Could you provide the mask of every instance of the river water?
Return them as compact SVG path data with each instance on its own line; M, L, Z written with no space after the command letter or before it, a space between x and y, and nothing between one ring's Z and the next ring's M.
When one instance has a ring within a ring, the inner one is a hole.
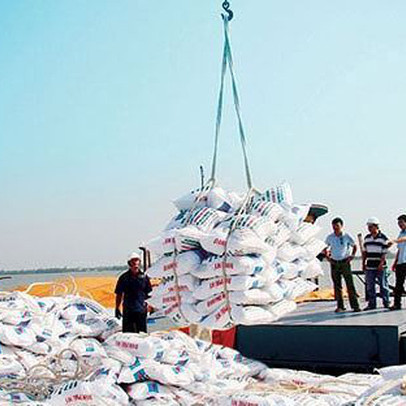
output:
M40 272L29 274L13 274L9 280L0 280L0 290L11 290L17 286L28 285L37 282L45 282L54 281L58 279L65 278L68 276L87 277L109 276L113 276L117 277L122 271L104 271L102 269L98 270L81 272L67 272L63 273L59 272L52 273L46 272ZM325 288L332 287L329 263L323 260L322 265L324 271L324 275L319 280L320 287ZM358 278L354 276L355 285L359 294L363 297L364 286ZM353 270L361 270L361 263L360 259L354 259L352 266ZM394 273L390 272L389 285L394 285ZM1 274L7 276L6 272Z

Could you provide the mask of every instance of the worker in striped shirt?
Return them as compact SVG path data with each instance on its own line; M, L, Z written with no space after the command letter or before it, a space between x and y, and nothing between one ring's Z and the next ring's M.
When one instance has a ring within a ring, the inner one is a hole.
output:
M363 264L363 270L365 271L367 291L368 306L363 310L371 310L376 309L377 304L376 297L376 283L378 283L380 288L380 294L385 308L389 308L389 297L388 276L386 258L387 252L390 245L389 239L380 230L379 225L379 221L376 217L372 217L367 220L367 225L369 233L364 239Z

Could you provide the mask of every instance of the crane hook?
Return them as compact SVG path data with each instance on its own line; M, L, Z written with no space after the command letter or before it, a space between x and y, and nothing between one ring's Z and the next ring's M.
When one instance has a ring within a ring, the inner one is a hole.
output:
M231 21L234 15L233 11L230 9L230 5L229 1L225 0L222 5L223 9L227 12L228 16L224 15L226 14L222 14L223 16L223 18L225 18L229 21Z

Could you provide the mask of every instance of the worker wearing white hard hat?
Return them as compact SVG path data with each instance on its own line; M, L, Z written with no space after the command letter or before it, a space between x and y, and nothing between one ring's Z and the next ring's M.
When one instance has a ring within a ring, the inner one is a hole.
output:
M386 235L380 230L380 220L376 217L371 217L367 219L367 225L369 234L365 237L363 247L363 270L365 271L368 306L363 310L373 310L377 308L376 291L376 283L378 283L384 308L389 308L389 297L390 293L388 283L388 272L386 258L390 242Z
M147 328L147 307L146 300L149 294L152 290L150 279L141 272L141 257L136 251L129 255L127 263L129 267L128 271L122 274L118 279L115 291L116 297L116 306L115 313L116 317L123 320L123 332L132 332L137 333L142 332L146 332ZM121 313L121 305L123 310Z
M134 252L130 254L128 258L128 262L127 260L128 263L133 260L135 259L139 259L137 260L141 261L141 256L136 252Z
M370 217L369 219L368 217L366 224L369 225L374 225L379 226L380 222L378 218L376 217Z

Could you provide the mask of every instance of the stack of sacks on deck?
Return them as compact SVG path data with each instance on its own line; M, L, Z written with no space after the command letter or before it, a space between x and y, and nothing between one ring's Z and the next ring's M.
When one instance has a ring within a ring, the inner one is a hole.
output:
M402 401L399 378L406 374L404 367L381 370L381 375L346 374L338 378L306 372L280 369L270 369L260 362L245 358L237 351L192 338L178 331L152 333L148 335L117 332L117 322L101 307L90 300L71 296L38 298L17 292L2 294L0 302L0 405L41 406L117 406L136 405L140 406L169 405L193 406L202 405L223 406L227 405L296 406L310 405L327 406L342 406L350 404L364 405L373 396L380 399L379 391L391 379L397 386L390 396L397 396ZM60 353L64 349L70 349L68 353Z
M179 212L160 235L151 241L147 245L156 260L148 271L150 277L162 278L162 282L152 293L149 303L180 325L198 324L206 328L225 329L238 324L267 324L294 310L296 306L295 299L315 289L316 285L307 280L322 275L321 265L316 257L326 245L315 237L319 231L318 226L304 222L310 206L294 204L290 187L285 183L262 194L256 193L248 198L218 187L192 192L174 202Z
M308 405L335 406L349 404L358 398L359 394L371 388L380 378L376 376L356 374L348 374L338 378L301 371L267 368L263 363L245 358L237 351L192 338L178 331L164 333L154 333L149 336L119 333L110 337L104 344L107 354L123 365L115 380L121 385L127 385L126 390L135 405L182 405L186 406L201 405L223 406L227 405L296 406Z

